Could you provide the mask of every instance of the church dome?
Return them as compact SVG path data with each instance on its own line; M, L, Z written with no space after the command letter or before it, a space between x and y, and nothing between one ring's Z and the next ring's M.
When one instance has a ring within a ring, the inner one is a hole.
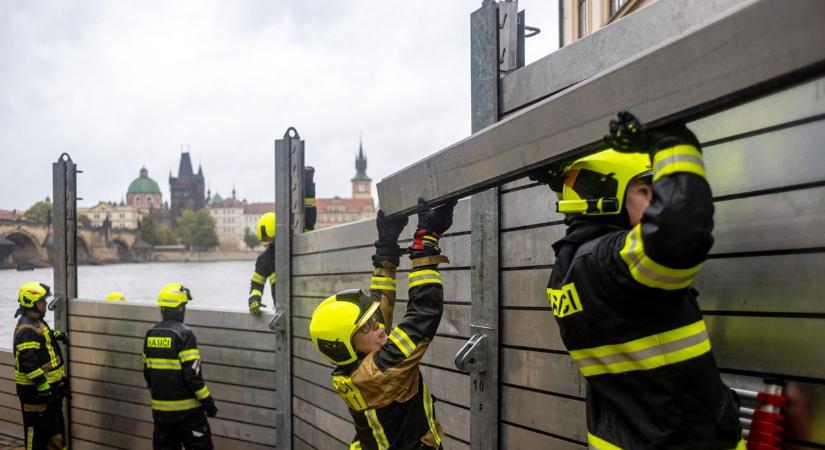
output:
M131 182L127 190L127 194L161 193L158 184L152 179L148 177L148 171L145 167L140 170L140 176Z

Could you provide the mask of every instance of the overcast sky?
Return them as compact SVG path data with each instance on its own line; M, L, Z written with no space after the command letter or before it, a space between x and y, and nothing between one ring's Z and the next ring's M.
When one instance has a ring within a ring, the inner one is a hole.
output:
M0 3L0 209L23 209L52 193L50 164L67 151L84 173L79 175L80 206L123 199L129 183L145 165L168 201L170 168L176 176L181 146L189 147L196 171L199 162L211 191L228 197L234 182L239 198L257 201L273 201L273 140L282 136L288 126L295 126L306 141L307 163L316 166L317 197L349 196L360 132L368 159L368 174L376 183L385 176L470 135L469 15L481 5L481 0L418 2L395 0L361 0L243 1L5 0ZM520 7L527 10L527 24L540 27L543 33L526 41L528 63L558 48L557 0L520 0Z

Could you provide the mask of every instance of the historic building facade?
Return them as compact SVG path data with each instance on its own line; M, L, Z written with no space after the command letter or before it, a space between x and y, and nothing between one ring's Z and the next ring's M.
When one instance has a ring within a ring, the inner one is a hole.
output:
M563 12L563 31L562 29L563 45L567 45L581 38L590 34L607 25L648 4L655 2L657 0L561 0Z
M142 213L148 213L152 209L160 209L162 206L162 194L158 185L153 179L149 178L147 169L144 167L140 169L139 177L132 181L128 188L126 196L126 204L135 208Z

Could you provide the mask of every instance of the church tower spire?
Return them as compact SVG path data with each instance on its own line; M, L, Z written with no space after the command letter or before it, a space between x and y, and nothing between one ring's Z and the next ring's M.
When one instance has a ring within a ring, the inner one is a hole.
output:
M355 160L356 176L351 180L352 184L352 198L371 198L371 178L368 177L366 173L367 165L367 159L363 150L363 141L362 137L359 137L359 149Z

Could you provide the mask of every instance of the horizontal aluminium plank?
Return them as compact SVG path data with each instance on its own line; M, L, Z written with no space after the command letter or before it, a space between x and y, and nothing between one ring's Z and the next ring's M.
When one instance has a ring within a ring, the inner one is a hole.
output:
M364 293L368 293L372 271L364 273L352 274L339 274L300 276L293 277L292 281L293 297L293 308L297 301L296 297L316 297L319 301L343 290L357 288L361 289ZM470 303L471 299L470 292L470 272L468 268L464 270L440 270L443 283L445 301ZM396 293L398 301L408 299L408 272L397 272L396 277ZM440 269L449 268L449 264L443 264Z
M521 425L549 433L558 436L583 442L587 442L587 429L585 423L585 401L577 400L525 390L507 386L502 386L501 391L501 421Z

